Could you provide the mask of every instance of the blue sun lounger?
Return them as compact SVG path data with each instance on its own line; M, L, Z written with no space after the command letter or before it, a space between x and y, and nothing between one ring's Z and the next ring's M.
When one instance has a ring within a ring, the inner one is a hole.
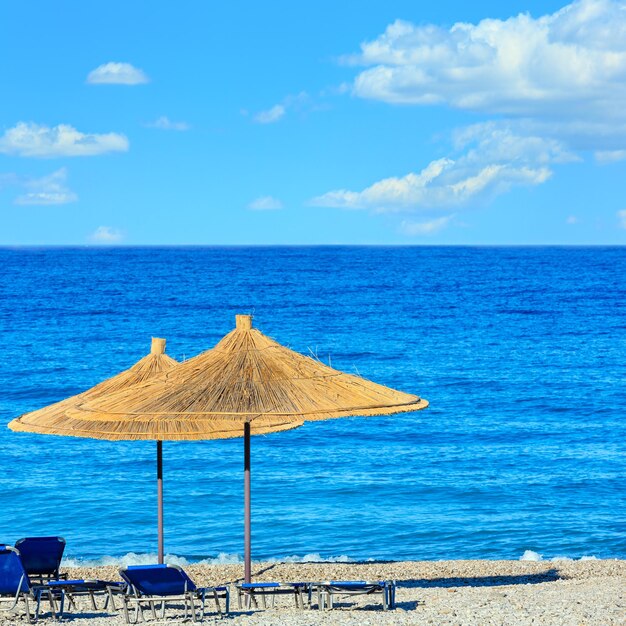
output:
M19 552L24 568L30 579L38 582L42 582L46 580L60 580L59 570L66 543L62 537L27 537L17 541L15 547Z
M237 592L238 608L243 608L243 604L242 599L245 599L245 608L258 607L257 597L261 596L263 608L267 608L266 597L270 596L272 600L272 608L274 605L275 596L285 594L294 597L296 608L303 609L305 604L304 598L304 594L310 597L310 583L301 582L291 583L267 582L258 582L256 583L240 583L236 585Z
M63 590L55 591L45 587L32 584L21 560L19 551L11 546L0 545L0 608L5 611L17 611L20 600L24 605L24 610L29 623L36 621L39 617L41 601L44 596L48 598L53 618L57 616L56 599L60 599L60 612L63 613L64 595ZM34 605L34 614L31 614L31 601ZM2 602L8 602L8 607L2 606Z
M160 565L132 566L118 570L121 576L128 585L128 592L122 596L124 615L127 623L136 624L143 616L142 604L147 604L151 610L152 616L156 620L156 604L161 603L160 618L165 619L166 603L182 602L184 607L184 620L190 614L193 622L197 621L196 608L196 601L200 606L200 618L203 619L205 614L205 601L209 598L214 600L219 614L222 615L220 603L220 598L225 599L225 613L229 612L229 591L227 587L212 587L198 588L181 567L161 563ZM131 610L133 604L135 609L135 619L131 621Z
M65 580L48 581L44 583L45 588L51 589L55 591L63 591L68 605L76 609L75 597L88 597L91 603L91 607L94 611L101 610L106 610L109 606L113 611L117 610L113 596L125 593L127 589L127 584L123 582L118 582L104 581L97 579L63 579ZM103 595L105 599L102 607L98 607L96 600L97 595ZM63 617L63 610L58 616Z
M395 581L379 581L375 582L365 581L328 581L313 584L311 588L311 595L314 588L317 592L318 606L321 611L327 608L332 609L333 607L335 596L344 597L358 595L368 595L381 593L383 610L395 609L395 595L396 585Z

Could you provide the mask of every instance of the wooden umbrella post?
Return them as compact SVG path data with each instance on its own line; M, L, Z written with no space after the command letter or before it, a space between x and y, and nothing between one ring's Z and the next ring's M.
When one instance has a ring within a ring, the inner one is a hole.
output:
M164 551L163 528L163 457L163 452L162 441L158 439L157 444L157 488L158 510L158 563L161 564L164 562Z
M250 474L251 456L250 443L251 433L250 422L244 423L244 536L244 575L245 583L251 583L251 481Z

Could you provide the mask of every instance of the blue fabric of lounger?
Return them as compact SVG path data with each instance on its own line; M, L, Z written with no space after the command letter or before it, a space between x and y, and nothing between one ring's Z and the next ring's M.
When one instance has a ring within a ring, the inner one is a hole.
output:
M164 564L159 565L139 566L130 566L120 572L122 576L128 583L136 588L141 593L146 595L163 596L171 596L184 594L187 591L196 591L196 585L182 569Z
M59 578L59 570L66 543L62 537L29 537L21 539L16 542L15 547L19 551L21 560L26 571L30 576L55 578Z
M11 547L4 545L0 545L0 595L7 595L15 596L19 593L28 593L31 587L29 579L21 560L19 553L15 552Z

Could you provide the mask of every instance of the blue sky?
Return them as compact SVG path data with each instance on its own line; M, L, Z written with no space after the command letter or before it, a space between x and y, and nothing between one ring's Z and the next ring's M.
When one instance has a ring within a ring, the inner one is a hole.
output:
M577 2L400 2L206 2L36 2L25 0L0 7L0 245L317 244L626 244L626 3L601 0Z

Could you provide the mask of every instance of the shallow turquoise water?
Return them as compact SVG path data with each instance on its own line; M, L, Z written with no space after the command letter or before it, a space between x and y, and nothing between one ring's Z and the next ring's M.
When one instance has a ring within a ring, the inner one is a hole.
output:
M626 278L626 249L618 248L309 248L49 249L0 249L0 419L3 425L16 416L85 389L133 364L149 350L150 336L167 337L169 355L186 359L211 346L234 326L234 313L254 313L256 327L298 351L313 354L337 367L428 398L432 407L414 414L310 423L294 431L253 439L253 553L256 558L314 555L360 559L519 558L526 549L552 556L626 557ZM81 559L156 552L155 443L117 443L13 433L0 427L0 543L31 534L62 534L68 541L67 554ZM242 441L165 443L165 514L167 551L192 560L242 554Z

